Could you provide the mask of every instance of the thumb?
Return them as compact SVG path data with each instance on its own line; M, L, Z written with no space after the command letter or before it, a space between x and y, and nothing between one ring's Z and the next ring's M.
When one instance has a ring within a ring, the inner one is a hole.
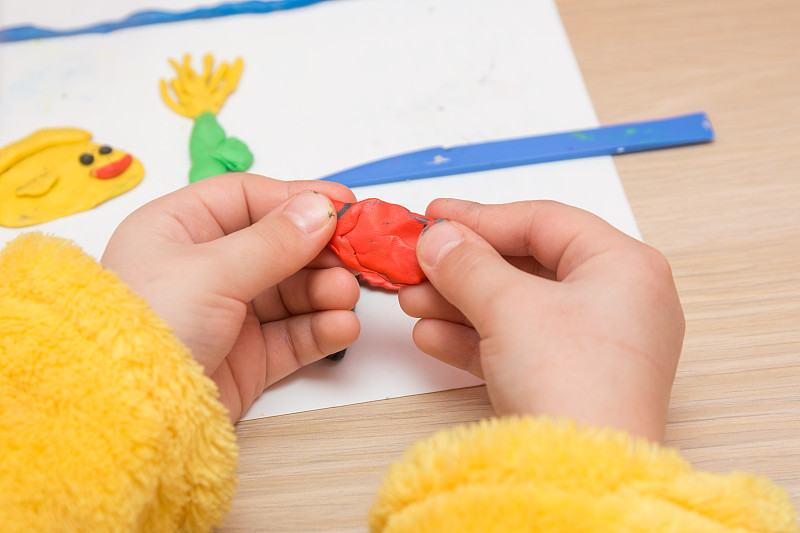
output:
M487 321L496 316L506 297L517 298L511 291L520 285L523 273L511 265L484 239L461 223L441 219L427 228L420 237L417 248L417 257L421 267L428 279L444 298L460 310L479 332L483 331Z
M242 301L249 301L268 288L282 281L304 267L320 253L331 238L336 226L336 212L328 197L313 191L304 191L291 197L254 224L224 237L201 245L211 250L212 269L217 275L216 280L223 284L220 289L227 295Z

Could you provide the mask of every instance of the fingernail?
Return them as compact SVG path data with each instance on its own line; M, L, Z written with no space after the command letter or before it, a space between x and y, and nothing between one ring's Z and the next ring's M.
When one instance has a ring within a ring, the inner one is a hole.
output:
M311 191L305 191L294 196L286 206L283 211L286 216L297 226L305 232L310 233L320 229L332 218L335 216L333 206L328 199L324 195Z
M443 219L437 221L432 225L427 227L422 236L419 243L419 252L421 261L431 266L436 266L444 257L448 252L463 241L463 236L456 226L455 226L447 220Z

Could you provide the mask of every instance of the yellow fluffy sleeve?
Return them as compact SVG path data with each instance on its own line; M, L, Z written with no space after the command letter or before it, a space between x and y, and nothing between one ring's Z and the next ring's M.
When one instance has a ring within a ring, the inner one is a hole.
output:
M721 475L694 471L677 453L615 431L579 427L572 422L538 418L504 418L446 430L410 448L402 461L390 467L371 513L371 531L376 533L521 532L677 532L739 533L750 532L799 532L797 517L785 491L764 479L740 473Z
M126 532L208 531L221 521L235 489L236 450L233 429L218 399L216 387L160 318L119 280L70 242L34 233L18 237L0 252L0 489L0 532L60 532L89 531Z

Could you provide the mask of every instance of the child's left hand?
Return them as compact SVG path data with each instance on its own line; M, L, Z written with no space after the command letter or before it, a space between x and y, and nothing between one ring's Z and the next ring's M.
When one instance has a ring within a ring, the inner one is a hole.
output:
M336 228L336 212L326 196L346 202L356 201L352 192L344 186L326 181L286 182L248 174L232 174L205 179L147 204L127 217L113 234L100 261L139 294L166 321L220 388L221 399L235 422L267 387L301 367L350 346L359 335L360 325L352 310L359 296L358 282L329 251L322 253Z

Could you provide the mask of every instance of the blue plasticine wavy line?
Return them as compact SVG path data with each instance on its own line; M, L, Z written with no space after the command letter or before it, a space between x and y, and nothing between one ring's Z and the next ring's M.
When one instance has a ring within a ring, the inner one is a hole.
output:
M0 42L11 42L35 39L50 38L95 33L107 33L133 27L189 20L211 18L242 14L257 14L303 7L328 0L284 0L262 1L250 1L226 3L212 7L198 8L183 12L147 11L136 12L121 20L94 24L85 27L61 30L42 28L30 25L19 26L0 29Z

